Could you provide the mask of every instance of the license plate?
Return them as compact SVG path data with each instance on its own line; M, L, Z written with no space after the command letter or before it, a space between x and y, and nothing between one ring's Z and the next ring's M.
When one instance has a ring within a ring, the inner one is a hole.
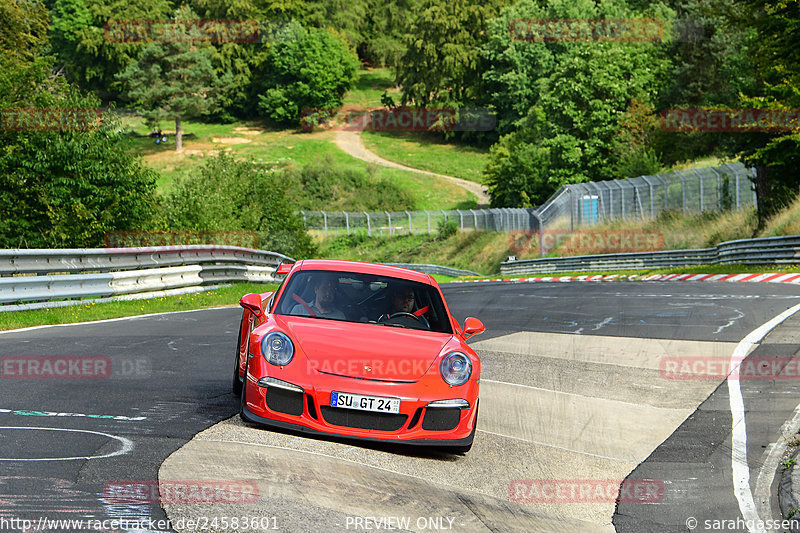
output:
M390 398L369 396L340 392L332 392L331 397L330 406L357 410L395 414L399 413L400 407L400 398Z

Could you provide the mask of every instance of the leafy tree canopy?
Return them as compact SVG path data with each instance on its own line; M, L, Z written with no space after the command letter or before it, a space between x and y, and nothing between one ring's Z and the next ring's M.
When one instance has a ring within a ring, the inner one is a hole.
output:
M326 29L306 28L297 23L292 23L280 32L257 76L258 82L255 86L260 102L259 108L264 115L277 123L291 123L298 124L303 111L314 109L333 109L341 107L344 95L353 85L357 77L358 61L354 52L342 41Z

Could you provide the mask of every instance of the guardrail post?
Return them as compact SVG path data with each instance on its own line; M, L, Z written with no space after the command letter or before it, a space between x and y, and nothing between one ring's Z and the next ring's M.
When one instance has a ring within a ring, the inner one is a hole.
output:
M366 212L362 212L365 214L368 228L368 236L371 236L371 226L370 217L368 213Z

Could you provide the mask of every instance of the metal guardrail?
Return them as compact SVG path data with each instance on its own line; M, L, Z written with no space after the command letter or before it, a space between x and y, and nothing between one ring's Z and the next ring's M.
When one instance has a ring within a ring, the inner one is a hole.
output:
M712 248L651 252L588 255L582 256L545 258L528 260L508 261L501 263L501 275L522 275L567 272L613 271L618 270L637 270L691 266L705 264L785 265L792 264L800 264L800 234L791 236L748 239L724 242Z
M419 264L397 263L384 263L388 265L406 268L429 274L434 274L454 277L469 276L481 276L481 274L470 271L443 266L430 264Z
M231 246L191 245L139 248L71 249L0 249L0 311L4 310L2 304L96 297L104 297L200 286L236 281L268 282L276 279L274 275L277 266L283 262L295 262L290 258L278 253Z

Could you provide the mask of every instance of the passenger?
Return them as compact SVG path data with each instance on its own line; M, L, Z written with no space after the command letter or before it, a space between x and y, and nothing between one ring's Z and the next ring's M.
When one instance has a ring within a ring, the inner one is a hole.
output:
M315 282L314 288L315 298L311 304L300 303L292 308L290 315L312 316L342 320L346 319L345 313L333 306L336 294L337 282L334 278L325 276L318 276Z

